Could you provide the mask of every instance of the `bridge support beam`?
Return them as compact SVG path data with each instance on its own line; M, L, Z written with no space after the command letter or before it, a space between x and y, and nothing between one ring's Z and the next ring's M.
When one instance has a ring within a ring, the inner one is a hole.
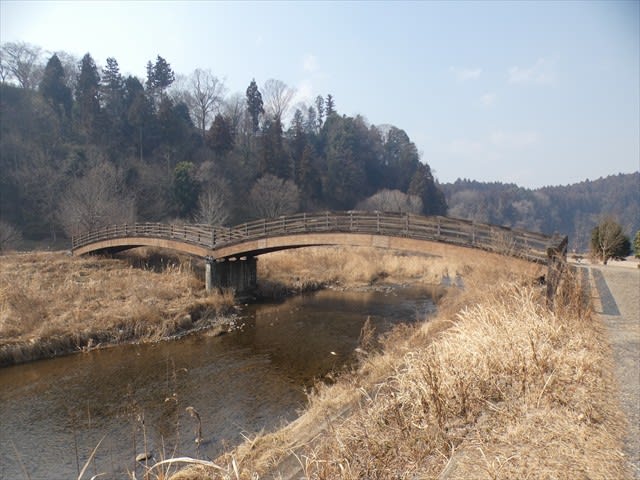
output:
M254 257L245 257L237 259L230 259L214 260L210 258L207 259L205 275L206 290L209 292L216 288L229 288L234 289L236 293L242 293L254 289L257 285L257 259Z

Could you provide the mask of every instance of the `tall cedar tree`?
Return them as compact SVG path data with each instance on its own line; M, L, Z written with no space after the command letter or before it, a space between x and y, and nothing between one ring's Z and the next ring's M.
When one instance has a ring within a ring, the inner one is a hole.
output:
M39 89L44 98L49 101L59 117L65 116L69 118L71 114L72 104L72 97L70 88L65 83L65 72L58 57L55 53L48 61L43 74Z
M169 63L162 57L159 54L154 65L149 61L147 65L147 87L156 100L163 98L166 90L175 80L175 75Z
M259 127L259 118L261 114L264 114L264 108L262 96L254 79L253 78L246 91L247 110L251 119L252 133L257 134Z
M260 175L270 174L285 180L291 178L291 171L285 150L284 149L281 120L277 117L275 119L265 122L263 134L261 138L262 148L259 171Z
M101 97L105 111L109 119L115 123L119 123L122 114L124 110L125 83L120 71L117 59L110 57L106 59L107 66L102 69L101 90L102 93Z
M335 103L332 95L328 93L326 100L325 108L326 116L327 118L333 114L336 113L335 108Z
M99 97L100 81L98 70L94 61L88 52L82 59L80 71L76 85L76 89L75 93L77 114L79 127L89 139L94 139L102 132L99 124L100 110L100 101Z

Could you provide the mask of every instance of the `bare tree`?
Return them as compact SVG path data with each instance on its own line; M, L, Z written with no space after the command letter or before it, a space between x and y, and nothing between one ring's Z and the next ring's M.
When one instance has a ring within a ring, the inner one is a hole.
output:
M294 182L290 180L285 180L269 174L267 174L257 180L251 190L249 197L249 201L254 213L263 218L272 218L296 212L299 207L299 200L300 196L298 188Z
M19 230L7 222L0 220L0 252L9 250L14 248L18 246L22 240L22 236Z
M290 88L282 81L274 79L270 79L265 82L262 94L266 113L276 119L278 119L282 122L283 117L285 116L292 99L295 94L295 89Z
M131 223L135 221L135 203L133 197L125 192L122 176L113 165L105 161L101 161L96 165L83 177L75 181L64 195L61 201L59 213L60 221L68 235L72 235L112 224Z
M13 77L23 89L35 89L39 83L43 68L41 62L42 48L23 42L7 42L1 46L2 54L3 83L6 75L6 77ZM5 69L8 73L4 73Z
M222 106L223 115L230 125L232 129L233 134L245 133L242 127L246 126L246 97L240 93L236 93L227 98L227 99Z
M72 92L75 92L80 71L81 59L74 55L64 51L58 51L60 52L55 52L62 65L64 72L64 82L66 86L70 88Z
M188 94L186 97L186 101L192 116L195 124L200 128L203 138L214 114L218 112L222 102L225 89L224 82L220 80L208 70L196 69L191 75L188 81Z
M421 198L415 195L409 195L397 190L382 189L372 196L360 202L356 207L357 209L369 211L401 212L406 213L413 213L418 214L422 211L423 205Z
M229 219L229 211L226 205L226 201L224 193L219 188L211 187L200 194L198 201L198 210L195 216L196 223L207 224L207 225L216 226L222 225Z

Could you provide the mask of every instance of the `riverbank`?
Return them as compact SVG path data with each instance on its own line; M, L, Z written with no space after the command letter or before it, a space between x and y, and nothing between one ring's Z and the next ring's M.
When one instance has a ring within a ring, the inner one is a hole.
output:
M190 264L144 252L117 259L97 258L74 258L63 252L51 253L40 253L12 254L0 256L0 366L4 366L125 343L152 342L168 339L198 330L214 328L224 331L233 326L234 298L231 292L206 295L201 281L197 279Z
M518 262L477 253L466 266L462 263L464 290L453 290L441 301L436 318L411 328L406 327L387 337L380 352L368 352L365 344L361 366L351 374L342 375L334 385L318 384L305 412L295 421L276 431L256 436L207 465L194 465L173 475L171 480L237 479L254 478L277 479L436 478L445 480L475 478L631 478L622 453L624 429L612 373L611 353L602 324L581 295L580 284L568 274L562 284L554 312L546 308L543 288L532 283L531 268ZM151 473L167 467L166 463L155 468Z
M234 305L238 301L230 291L207 294L204 289L202 266L188 257L145 248L132 251L115 258L75 258L64 252L41 252L0 255L0 367L128 343L152 343L207 329L222 333L234 328ZM260 258L258 276L260 280L259 297L272 299L327 287L342 288L368 288L382 284L429 283L438 284L452 272L455 278L455 266L445 264L440 256L418 257L370 248L310 248L303 251L274 253Z

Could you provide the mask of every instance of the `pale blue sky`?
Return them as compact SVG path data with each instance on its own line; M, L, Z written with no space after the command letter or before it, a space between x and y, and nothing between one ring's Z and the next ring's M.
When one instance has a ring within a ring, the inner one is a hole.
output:
M514 182L527 187L566 184L616 173L629 173L640 169L640 2L519 2L260 2L256 3L188 1L145 2L21 2L0 0L0 41L26 41L52 51L64 50L80 57L88 51L100 66L110 55L117 59L123 72L144 76L146 62L159 54L169 62L177 73L188 74L196 68L206 68L225 80L229 93L244 92L253 77L260 86L271 77L298 89L298 100L333 94L339 114L361 114L372 124L392 124L407 131L441 182L453 181L459 177L488 181Z

